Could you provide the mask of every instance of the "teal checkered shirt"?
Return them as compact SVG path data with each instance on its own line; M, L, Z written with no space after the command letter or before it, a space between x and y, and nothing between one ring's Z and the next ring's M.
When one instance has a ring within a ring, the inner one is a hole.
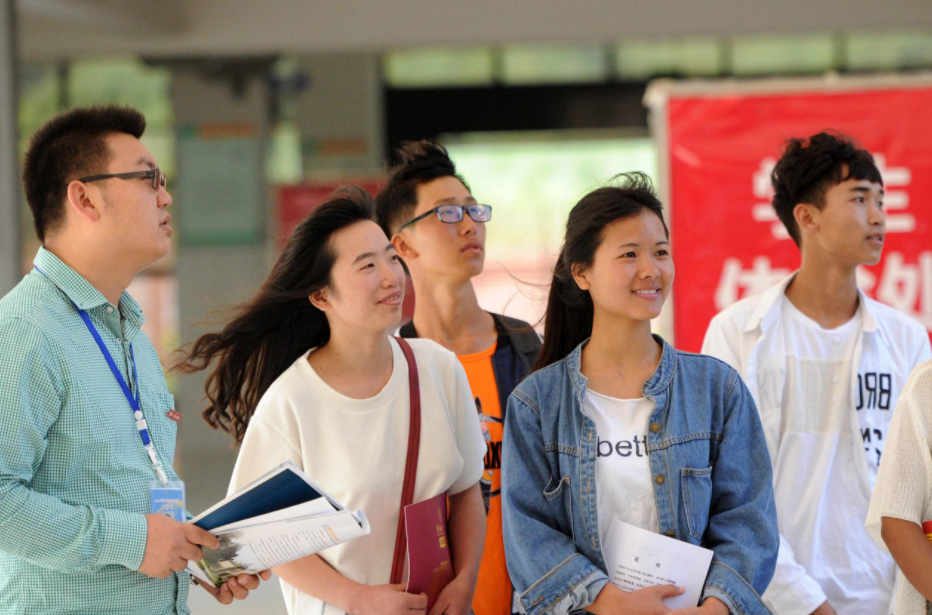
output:
M187 573L174 574L166 579L153 579L137 572L144 555L147 532L145 516L149 511L148 484L157 477L137 432L130 406L94 340L72 303L86 310L134 393L137 385L153 442L171 481L177 478L172 468L177 426L166 414L174 407L156 352L140 328L144 320L139 305L125 292L115 307L84 278L43 247L33 261L42 273L34 270L0 301L0 614L189 614L186 604L189 587ZM132 380L130 344L135 356L139 385Z

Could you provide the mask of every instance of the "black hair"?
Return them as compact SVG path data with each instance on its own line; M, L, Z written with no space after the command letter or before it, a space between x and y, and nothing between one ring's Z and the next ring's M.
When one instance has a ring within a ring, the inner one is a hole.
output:
M783 154L773 170L771 177L774 193L772 204L777 215L797 245L802 244L794 213L795 206L801 203L808 203L822 210L825 204L825 194L833 186L850 179L865 180L883 185L881 175L871 155L867 150L859 148L853 140L843 135L823 132L807 138L791 138L786 141Z
M592 334L594 307L589 291L580 288L573 277L573 265L584 269L592 266L595 253L602 241L605 227L616 220L630 218L646 210L659 217L668 237L669 233L663 217L662 203L657 199L649 177L639 171L617 175L609 185L597 189L584 196L572 209L568 218L563 246L556 262L546 310L543 346L531 371L536 371L565 358L570 352Z
M49 233L55 231L64 221L67 186L71 181L85 176L105 173L110 159L106 137L114 133L124 133L140 139L145 130L147 122L141 113L131 107L111 106L79 107L58 115L46 123L32 136L24 161L22 179L27 202L32 212L36 234L42 243Z
M453 176L469 190L469 186L461 176L456 173L456 168L447 151L443 146L432 140L406 141L396 150L397 161L389 170L388 182L376 197L376 220L390 239L399 227L411 217L417 205L417 190L419 186L443 177Z
M328 201L314 210L292 233L267 279L253 298L236 309L236 316L225 325L220 332L206 334L197 339L183 360L175 369L185 374L205 370L215 359L218 363L206 380L205 391L210 404L203 414L204 419L215 429L219 428L232 435L237 444L242 442L249 421L261 397L275 380L304 353L329 341L330 329L326 315L310 302L309 295L332 285L331 272L337 256L332 249L332 237L336 232L361 221L372 221L372 196L361 188L350 187L337 190Z

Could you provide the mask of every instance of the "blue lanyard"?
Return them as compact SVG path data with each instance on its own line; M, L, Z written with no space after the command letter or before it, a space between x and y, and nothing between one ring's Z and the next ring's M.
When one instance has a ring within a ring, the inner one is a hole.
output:
M163 484L167 482L167 478L151 439L140 404L138 378L132 345L130 345L130 355L133 372L133 378L137 385L136 395L134 396L101 337L86 311L80 308L69 298L69 300L81 317L105 358L111 371L121 388L133 412L135 423L144 447L151 461L159 479ZM47 275L36 266L36 270L48 279Z

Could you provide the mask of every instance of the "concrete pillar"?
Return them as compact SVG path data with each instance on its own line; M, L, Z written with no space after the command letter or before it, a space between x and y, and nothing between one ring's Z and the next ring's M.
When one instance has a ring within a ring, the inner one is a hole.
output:
M0 297L14 287L21 277L20 185L18 157L18 144L17 37L16 0L0 0Z
M176 256L181 344L188 344L200 335L218 327L203 324L229 314L227 309L249 298L265 278L270 264L264 236L253 242L221 239L216 243L202 240L186 241L186 227L189 231L200 208L207 206L202 199L210 195L186 193L185 188L191 181L208 182L212 180L209 166L184 156L184 140L194 138L212 139L227 133L249 135L258 138L263 153L268 140L268 93L260 70L243 77L232 62L222 70L212 64L186 61L174 65L171 95L179 143L177 179L172 180L173 209L179 235ZM180 377L176 398L177 410L183 414L176 453L176 467L187 485L188 509L197 514L225 497L236 456L232 439L228 434L212 430L199 416L205 407L203 386L207 374ZM268 228L269 196L260 159L254 179L262 184L260 201L248 205L256 208L256 217ZM234 193L220 198L237 198ZM229 203L231 208L242 205Z

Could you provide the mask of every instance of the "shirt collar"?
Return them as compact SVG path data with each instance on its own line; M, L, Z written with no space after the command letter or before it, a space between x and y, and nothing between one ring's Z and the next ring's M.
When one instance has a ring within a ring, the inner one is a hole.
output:
M108 300L95 287L76 271L44 247L40 248L34 260L35 266L71 300L78 308L87 311L104 306L110 305ZM141 306L125 291L121 294L120 303L121 313L134 325L141 326L144 321Z
M656 369L643 385L642 392L645 396L655 396L663 392L670 384L675 373L677 361L675 349L658 335L653 334L654 339L662 344L662 354L661 359ZM582 349L589 340L588 338L572 351L566 358L567 367L576 391L580 394L587 388L588 378L581 373L581 355Z
M780 317L782 302L785 298L785 292L790 283L794 278L797 272L793 273L780 282L763 292L759 301L745 327L745 332L749 332L759 327L764 331L768 329L774 320ZM863 312L863 331L872 333L878 331L878 327L874 307L862 289L858 286L859 307Z

